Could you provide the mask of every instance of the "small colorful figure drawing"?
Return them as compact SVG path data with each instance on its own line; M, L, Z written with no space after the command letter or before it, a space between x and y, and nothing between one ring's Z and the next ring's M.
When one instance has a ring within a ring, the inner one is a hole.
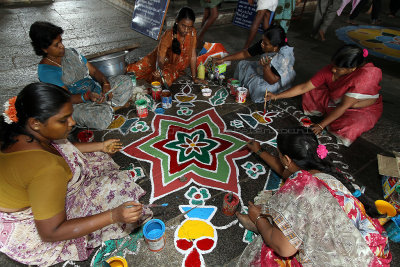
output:
M250 177L252 179L256 179L261 175L265 174L266 173L265 168L264 166L258 163L253 163L248 161L241 165L242 167L245 171L249 178Z
M272 118L277 116L280 112L268 112L264 115L262 111L257 111L250 114L245 114L239 113L238 116L247 124L253 129L257 128L259 124L264 125L270 124L273 120Z
M197 266L195 267L205 266L203 255L211 252L216 246L218 238L217 232L211 221L217 209L215 206L206 206L205 201L211 197L207 188L199 188L192 186L186 191L185 196L191 205L183 205L179 206L181 212L186 213L185 215L186 219L178 227L175 232L175 237L174 241L176 249L185 256L182 263L182 266Z

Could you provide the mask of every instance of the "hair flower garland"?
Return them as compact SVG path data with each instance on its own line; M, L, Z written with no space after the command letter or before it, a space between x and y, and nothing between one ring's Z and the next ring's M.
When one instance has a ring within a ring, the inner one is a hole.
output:
M18 122L17 112L15 107L15 103L17 98L17 96L15 96L4 103L4 110L3 114L5 122L9 124L16 123Z
M368 50L364 48L363 51L363 56L365 59L368 55Z
M328 151L325 145L320 144L319 146L318 144L317 150L317 154L320 159L323 159L328 155Z

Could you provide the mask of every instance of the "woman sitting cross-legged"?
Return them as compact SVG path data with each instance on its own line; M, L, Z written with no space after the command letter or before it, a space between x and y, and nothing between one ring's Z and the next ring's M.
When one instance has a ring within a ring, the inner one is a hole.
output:
M126 75L120 75L108 78L99 70L74 49L70 48L65 48L62 42L63 29L48 22L37 21L31 25L29 34L32 41L31 43L37 55L43 56L38 66L38 76L40 81L53 84L62 87L67 90L72 94L71 100L74 105L74 110L73 117L77 124L81 126L97 129L106 129L113 120L113 110L124 106L128 104L133 94L133 85L130 76Z
M293 48L288 46L285 32L281 26L272 25L264 32L263 39L251 47L223 58L215 61L216 64L221 64L225 61L237 60L241 60L238 65L235 71L234 77L239 80L242 86L248 88L252 100L257 103L264 102L265 91L278 93L290 88L296 74L293 67L295 61ZM259 61L252 61L242 60L259 55L263 55Z
M16 261L31 265L47 266L68 260L79 261L86 260L94 249L107 240L121 238L131 233L133 229L152 216L152 212L139 203L139 198L145 194L144 190L134 182L129 171L120 171L118 166L107 153L116 153L121 147L121 143L116 138L101 142L71 144L66 138L75 122L72 118L73 110L70 93L58 86L44 83L34 83L27 86L14 98L8 101L4 115L0 117L0 228L2 232L0 247L0 251Z
M191 8L187 7L183 7L178 11L173 28L164 32L157 47L149 54L137 62L129 64L127 67L127 72L134 72L138 80L144 79L148 82L157 81L162 81L161 73L168 86L171 86L174 81L181 75L183 74L185 69L190 66L191 73L193 82L198 82L205 83L205 81L196 78L196 47L197 43L196 38L196 29L194 28L195 14Z
M278 157L273 156L265 151L262 151L258 142L253 142L248 144L249 149L257 154L276 172L283 177L285 181L283 185L265 204L257 206L249 202L248 215L236 212L240 222L248 229L261 234L245 250L239 260L239 266L283 266L313 266L389 266L392 256L389 250L388 239L385 231L376 218L381 216L376 209L374 202L354 187L330 162L326 157L328 152L325 146L319 145L316 136L311 130L298 127L281 132L277 137Z
M383 110L382 98L379 93L381 87L379 84L382 78L382 71L371 63L366 63L365 58L368 54L366 49L362 49L355 45L344 45L336 51L332 58L331 63L316 73L309 81L295 86L284 92L278 94L268 93L267 98L269 100L283 99L293 97L298 95L302 95L302 103L305 114L318 116L325 115L324 119L319 123L312 125L313 133L319 134L326 128L330 132L337 137L340 142L348 146L358 138L362 133L372 129L377 122L381 115Z

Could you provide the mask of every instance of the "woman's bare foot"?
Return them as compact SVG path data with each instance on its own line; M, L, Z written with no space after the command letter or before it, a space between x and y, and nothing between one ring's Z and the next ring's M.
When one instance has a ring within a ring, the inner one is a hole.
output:
M319 34L321 41L325 41L326 40L325 35L325 33L324 32L320 30L319 33Z
M246 214L242 214L238 211L235 213L239 221L246 229L251 231L255 233L258 233L257 227L255 225L250 219L248 215Z

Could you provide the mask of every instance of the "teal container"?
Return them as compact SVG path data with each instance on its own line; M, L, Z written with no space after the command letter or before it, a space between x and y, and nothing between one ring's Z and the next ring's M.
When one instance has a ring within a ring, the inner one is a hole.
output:
M398 216L397 216L393 218L392 217L391 222L389 222L387 227L386 228L387 233L390 240L397 243L400 242L400 233L399 220Z

